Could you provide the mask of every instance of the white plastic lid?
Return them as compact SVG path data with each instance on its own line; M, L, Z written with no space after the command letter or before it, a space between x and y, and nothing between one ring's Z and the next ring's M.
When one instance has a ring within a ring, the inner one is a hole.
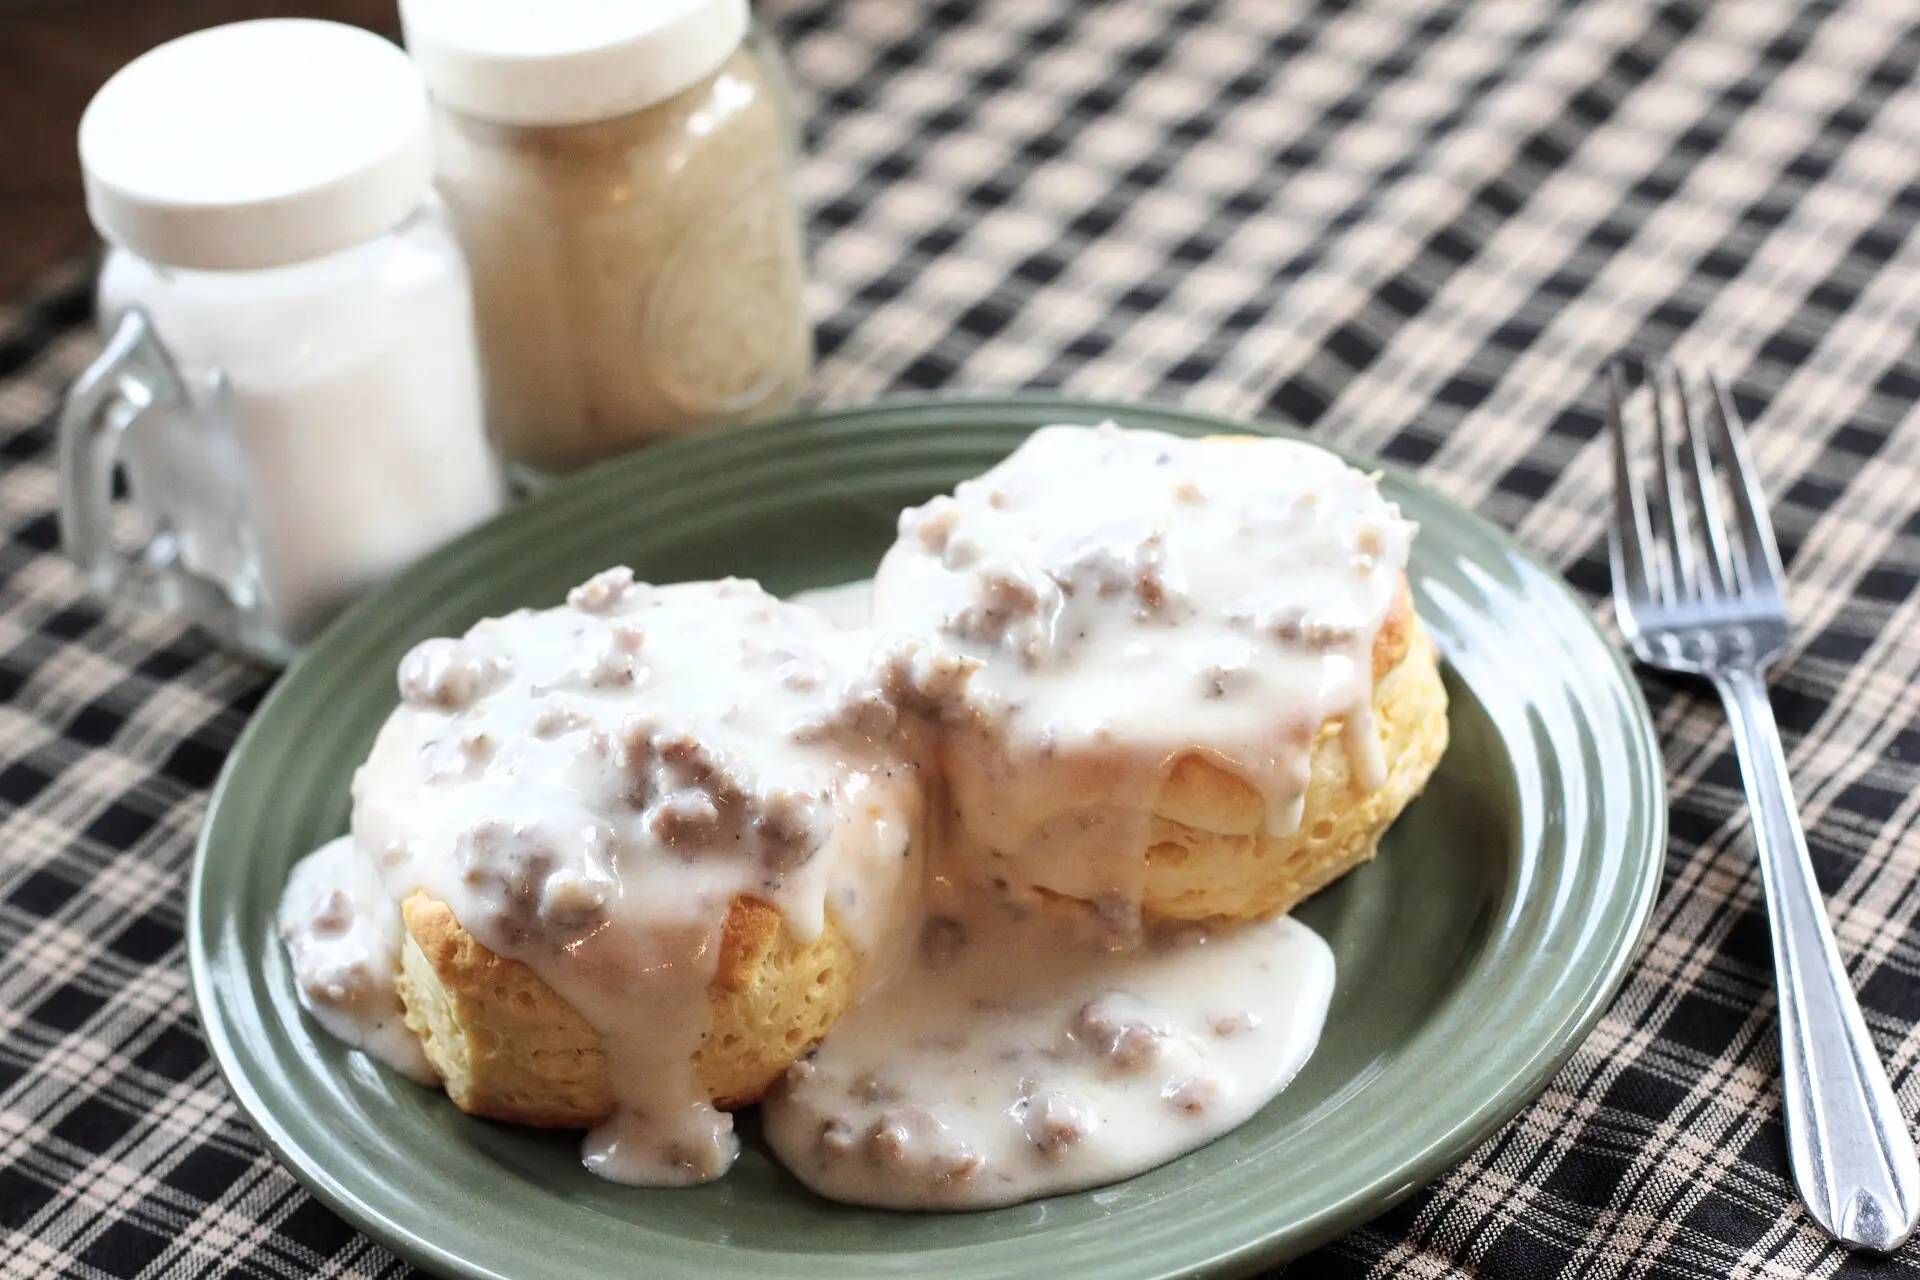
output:
M746 0L399 0L405 42L437 100L461 114L504 124L531 126L567 125L610 119L644 109L688 89L714 73L741 44L749 20Z
M333 22L273 18L210 28L161 45L122 68L97 93L80 121L79 148L90 218L101 234L151 261L177 267L216 270L256 269L301 262L373 239L403 221L426 198L432 183L431 124L424 84L401 48L369 32Z

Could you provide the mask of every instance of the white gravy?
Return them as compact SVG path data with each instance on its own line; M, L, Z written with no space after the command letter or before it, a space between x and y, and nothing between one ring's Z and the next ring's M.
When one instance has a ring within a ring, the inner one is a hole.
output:
M1314 735L1335 717L1361 779L1381 775L1371 704L1372 643L1396 596L1413 530L1369 479L1307 445L1205 443L1111 427L1042 429L992 471L900 516L900 535L875 577L778 603L748 582L650 588L613 569L573 592L566 608L515 614L418 647L400 668L402 701L355 780L354 834L301 864L281 917L307 1004L335 1034L403 1063L404 1047L390 1042L397 903L417 888L443 900L486 947L530 965L600 1033L620 1111L586 1140L588 1167L622 1181L667 1185L715 1178L734 1158L731 1122L699 1094L691 1063L705 1031L718 928L737 893L771 899L803 938L817 934L830 910L864 956L861 1000L767 1100L764 1126L775 1152L806 1184L833 1199L901 1208L974 1209L1110 1182L1172 1159L1240 1124L1288 1084L1315 1047L1334 984L1332 953L1312 931L1289 919L1208 928L1155 926L1140 913L1148 823L1160 782L1183 754L1198 751L1257 790L1270 832L1297 825ZM908 842L926 764L929 820Z
M1264 799L1264 827L1279 836L1298 826L1316 733L1331 718L1344 717L1356 775L1378 786L1384 767L1371 714L1373 640L1396 598L1414 529L1368 477L1318 448L1286 441L1199 441L1107 426L1041 428L997 467L900 516L900 535L879 566L873 586L873 623L884 632L936 637L936 648L980 662L943 734L942 761L958 822L957 847L975 879L1029 900L1037 889L1093 903L1118 926L1137 925L1153 802L1167 773L1184 754L1197 754L1241 778Z
M308 855L295 866L283 894L276 921L293 969L300 1002L330 1034L425 1084L438 1081L417 1039L405 1026L403 1009L395 987L403 930L396 902L389 896L375 864L351 837L340 837Z
M863 974L876 979L888 970L901 919L913 917L920 873L907 844L920 781L886 744L896 719L867 687L868 641L742 581L649 588L616 569L575 590L567 607L482 621L462 639L425 641L400 666L402 700L355 779L354 838L374 856L394 902L420 888L443 902L488 949L527 964L598 1031L619 1111L587 1137L586 1164L613 1180L659 1185L704 1181L724 1172L738 1151L730 1121L699 1090L692 1061L710 1024L708 989L717 965L719 931L737 894L772 901L802 942L818 936L829 910L863 958Z
M814 1191L835 1200L900 1209L977 1209L1113 1182L1159 1165L1240 1125L1287 1085L1315 1048L1333 986L1333 956L1317 934L1288 918L1212 930L1190 929L1156 935L1131 952L1113 953L1075 937L1068 922L1039 912L1020 917L977 899L960 917L930 916L918 957L895 983L845 1016L811 1058L798 1063L763 1107L764 1132L778 1158Z
M850 629L866 628L872 626L872 579L861 579L831 586L806 589L788 597L791 602L816 609L837 626Z

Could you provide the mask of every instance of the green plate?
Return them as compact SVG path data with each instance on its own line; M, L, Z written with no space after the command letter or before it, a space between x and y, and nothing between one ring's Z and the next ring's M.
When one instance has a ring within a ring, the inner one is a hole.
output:
M233 1093L268 1145L313 1193L375 1239L428 1269L455 1276L789 1277L1086 1275L1134 1277L1243 1273L1299 1252L1367 1220L1458 1160L1539 1092L1604 1010L1634 953L1654 900L1666 834L1660 758L1645 707L1623 662L1560 580L1492 526L1389 468L1385 489L1422 528L1409 571L1417 606L1447 659L1453 744L1426 792L1389 833L1379 858L1315 898L1298 912L1337 953L1337 989L1320 1048L1291 1088L1238 1131L1124 1184L1005 1209L954 1216L849 1209L811 1196L769 1159L747 1120L745 1154L725 1180L692 1190L638 1190L595 1180L577 1162L577 1139L481 1122L330 1039L302 1014L270 918L291 863L348 825L348 779L395 700L393 669L411 643L519 606L557 604L568 586L616 561L655 581L753 575L777 593L864 576L893 536L896 512L988 467L1046 422L1103 420L1194 435L1249 427L1161 408L1020 398L921 400L822 414L648 450L558 485L416 566L342 620L275 688L237 744L214 795L190 887L189 962L205 1035Z

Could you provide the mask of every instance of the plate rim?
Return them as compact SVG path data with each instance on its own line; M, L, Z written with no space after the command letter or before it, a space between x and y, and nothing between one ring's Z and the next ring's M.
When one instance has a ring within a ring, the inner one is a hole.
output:
M1084 397L1047 391L1023 391L999 394L916 393L885 396L861 403L800 408L771 420L668 441L585 468L504 509L503 517L564 497L604 476L656 459L701 451L718 440L824 424L856 427L863 418L954 419L945 426L1019 422L1041 412L1084 420L1141 416L1211 428L1304 440L1353 463L1376 469L1448 508L1450 516L1530 569L1580 615L1611 660L1604 679L1623 699L1622 744L1645 790L1650 811L1636 816L1646 835L1619 944L1562 1022L1557 1037L1541 1042L1522 1068L1478 1101L1438 1138L1399 1166L1395 1185L1358 1187L1343 1199L1224 1249L1204 1249L1172 1275L1241 1276L1323 1244L1386 1212L1446 1172L1538 1097L1591 1033L1616 996L1642 949L1659 893L1669 835L1669 802L1658 732L1630 662L1560 573L1500 525L1424 481L1411 468L1326 440L1287 421L1268 417L1240 418L1163 402ZM191 993L203 1041L239 1113L270 1153L307 1191L353 1227L408 1262L447 1276L498 1277L504 1274L462 1256L360 1201L318 1161L303 1158L298 1145L246 1077L229 1028L218 1015L204 901L210 838L232 775L310 657L434 560L492 529L490 520L438 549L350 608L276 679L238 734L208 795L187 879L184 930Z

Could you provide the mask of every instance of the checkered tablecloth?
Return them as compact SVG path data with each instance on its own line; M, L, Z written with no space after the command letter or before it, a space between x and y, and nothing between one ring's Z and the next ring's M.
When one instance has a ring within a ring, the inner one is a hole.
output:
M806 169L822 399L847 403L902 389L1053 387L1285 419L1417 468L1428 482L1513 529L1601 606L1607 470L1594 374L1616 350L1668 351L1736 381L1788 560L1800 638L1773 691L1834 927L1907 1114L1920 1111L1920 416L1920 90L1920 6L1910 1L1688 3L1386 0L998 0L784 0L761 11L788 50L810 133ZM266 681L178 625L102 612L57 557L50 423L59 391L93 353L85 263L74 262L0 312L0 1276L397 1275L406 1268L316 1204L265 1154L226 1096L195 1029L181 940L183 885L210 782ZM1673 837L1652 932L1614 1007L1542 1097L1456 1169L1370 1225L1287 1269L1288 1276L1920 1276L1920 1250L1875 1263L1834 1250L1797 1206L1784 1165L1771 961L1734 758L1719 709L1699 689L1649 682L1673 786Z

